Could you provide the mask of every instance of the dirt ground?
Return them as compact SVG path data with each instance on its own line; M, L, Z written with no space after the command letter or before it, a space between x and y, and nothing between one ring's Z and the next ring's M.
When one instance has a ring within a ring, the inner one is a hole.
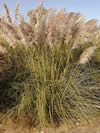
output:
M19 126L15 124L11 124L8 126L2 125L1 123L0 128L0 133L100 133L100 118L92 121L91 121L87 124L81 125L78 123L75 124L75 126L72 126L68 127L64 125L61 126L57 128L48 128L38 129L32 128L28 128L26 124L26 126L19 125L21 126Z

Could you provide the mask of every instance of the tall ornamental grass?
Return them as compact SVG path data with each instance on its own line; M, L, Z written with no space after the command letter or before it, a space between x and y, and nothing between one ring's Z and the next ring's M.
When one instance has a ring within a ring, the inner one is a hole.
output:
M27 15L27 22L22 15L19 20L18 7L20 6L16 4L14 22L11 18L9 10L6 4L4 2L4 6L6 13L0 19L0 111L4 114L0 120L5 121L9 119L17 120L21 120L28 121L28 124L41 125L45 125L48 123L59 123L80 121L81 122L95 117L100 116L100 54L100 37L99 35L100 31L100 27L97 23L97 20L92 20L86 21L83 16L79 13L66 13L64 9L58 12L54 9L45 9L43 6L43 1L41 1L40 5L35 9L28 12ZM19 21L16 21L18 17Z
M15 120L20 119L18 120L23 120L27 119L29 123L36 125L44 125L48 123L61 123L70 121L74 122L75 121L79 121L81 122L100 115L100 87L97 83L97 79L93 78L93 74L100 73L100 70L89 64L85 65L80 65L78 60L79 58L78 53L77 53L71 49L70 42L63 45L58 44L58 45L51 48L48 44L41 45L34 45L26 47L22 44L17 44L13 49L9 48L9 51L7 56L10 62L5 64L5 69L2 69L2 72L6 77L0 81L0 111L6 114L0 119L3 120L13 119Z

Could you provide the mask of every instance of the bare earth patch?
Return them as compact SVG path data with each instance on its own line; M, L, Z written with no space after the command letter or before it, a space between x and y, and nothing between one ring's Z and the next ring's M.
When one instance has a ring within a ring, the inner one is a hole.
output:
M8 126L2 125L0 125L0 133L100 133L100 119L95 119L97 120L91 121L87 124L81 125L78 124L78 122L75 126L71 126L69 127L64 125L60 127L56 128L51 128L53 127L49 128L45 128L41 129L30 128L26 126L20 125L19 127L18 124L12 124Z

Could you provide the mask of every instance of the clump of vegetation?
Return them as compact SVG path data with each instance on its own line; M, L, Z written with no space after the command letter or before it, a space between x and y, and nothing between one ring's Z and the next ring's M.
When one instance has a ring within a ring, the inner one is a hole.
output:
M100 103L99 105L100 96L99 98L100 91L100 87L96 84L96 80L94 80L92 75L97 72L88 65L83 67L74 62L74 54L71 50L69 43L62 46L58 45L52 48L47 45L32 46L27 48L23 45L19 45L10 51L9 60L9 64L5 72L8 79L4 80L0 83L0 92L1 110L7 113L6 117L23 119L26 117L35 124L45 124L49 122L63 122L72 120L73 121L79 121L86 120L91 117L99 115Z
M81 121L98 116L100 116L100 83L99 85L100 78L98 78L100 74L99 61L99 53L98 55L99 47L99 27L96 20L91 20L86 22L79 13L65 13L64 8L58 13L56 13L55 9L43 9L43 2L41 2L39 6L34 10L28 11L29 20L27 23L22 16L19 24L16 24L18 15L18 5L16 6L15 13L15 19L13 23L9 14L9 11L6 4L4 4L6 11L7 19L3 16L0 22L0 28L2 39L0 43L1 48L0 53L0 111L4 113L2 120L11 118L12 119L23 119L27 118L31 124L40 125L44 125L52 122L56 123L72 121ZM89 60L93 59L93 61Z

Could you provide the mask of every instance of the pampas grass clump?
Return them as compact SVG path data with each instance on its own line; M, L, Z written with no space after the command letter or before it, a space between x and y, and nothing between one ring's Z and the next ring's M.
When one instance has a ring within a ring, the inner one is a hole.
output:
M8 7L4 4L6 10L6 14L1 17L0 22L0 31L1 35L0 44L0 111L5 114L1 117L1 121L5 121L10 119L17 120L22 120L26 121L27 118L29 125L29 123L36 126L40 125L44 126L48 123L62 123L71 121L72 122L78 121L82 122L91 118L95 117L100 116L100 80L98 80L100 77L100 69L96 64L100 58L98 53L100 46L99 34L100 26L97 25L97 21L93 20L85 21L80 13L66 13L64 9L63 9L57 13L55 9L47 9L43 8L43 1L41 1L40 5L35 9L28 12L29 21L25 21L24 16L20 17L20 22L17 21L18 15L18 5L16 5L14 23L11 19ZM93 59L93 62L90 60Z
M23 45L18 44L14 49L10 51L9 59L9 63L7 68L4 72L8 78L3 80L0 84L0 110L6 114L1 120L13 119L17 119L24 120L26 117L28 120L28 124L30 123L34 125L44 125L48 123L61 123L71 121L79 121L88 120L88 118L92 118L98 116L100 112L99 113L100 106L99 102L100 100L99 96L100 92L100 87L97 86L95 81L92 76L93 73L97 73L92 68L88 66L82 67L81 65L77 65L77 60L74 64L73 58L74 56L72 52L69 44L62 45L58 45L52 48L46 44L37 46L38 45L31 46L27 48Z

